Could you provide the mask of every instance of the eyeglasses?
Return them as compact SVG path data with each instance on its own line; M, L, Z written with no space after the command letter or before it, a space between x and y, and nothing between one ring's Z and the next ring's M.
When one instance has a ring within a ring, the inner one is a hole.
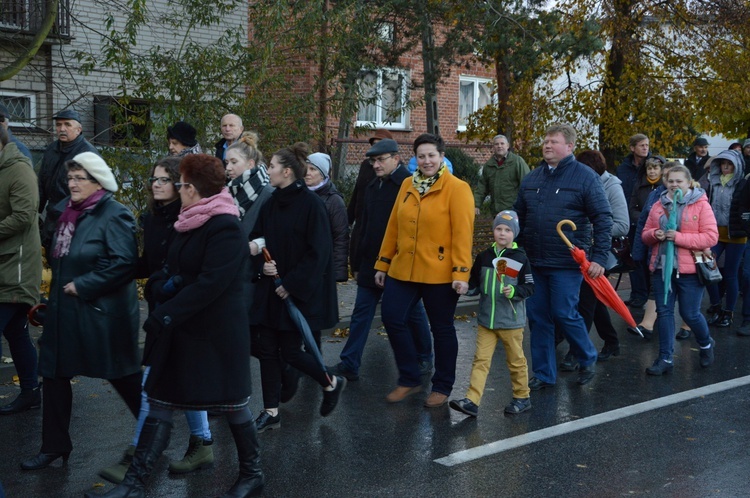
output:
M188 186L192 185L191 183L181 182L175 182L174 185L177 190L179 190L184 186Z
M72 182L77 185L78 184L85 181L89 181L93 182L94 181L92 178L76 176L75 177L71 176L67 176L67 181L68 183Z
M157 181L158 185L165 185L171 182L171 179L168 177L149 177L148 180L149 184L152 184Z
M391 158L396 154L393 154L388 156L375 158L371 158L370 157L369 162L371 165L375 165L377 163L382 163Z

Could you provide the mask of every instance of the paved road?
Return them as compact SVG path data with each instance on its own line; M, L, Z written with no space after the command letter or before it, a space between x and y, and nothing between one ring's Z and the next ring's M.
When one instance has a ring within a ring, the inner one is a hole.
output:
M575 385L575 374L561 374L557 387L532 394L533 410L517 416L505 416L501 410L510 398L510 384L502 350L498 350L478 419L470 419L446 407L430 410L422 407L423 394L396 405L385 404L384 397L395 385L396 372L387 338L377 328L371 332L360 381L350 383L339 408L325 420L317 415L321 394L313 382L304 379L297 397L282 407L282 429L260 434L268 497L383 496L591 496L750 497L749 455L750 340L716 330L717 364L708 370L700 370L695 342L677 342L674 375L649 379L643 372L656 355L657 345L623 332L621 355L599 365L596 379L585 387ZM39 450L41 420L39 411L0 418L0 478L9 497L78 496L104 482L95 475L98 468L116 461L129 440L134 422L107 382L81 378L75 385L72 430L75 448L68 465L35 472L18 471L18 460ZM163 458L151 479L148 496L197 497L214 496L229 488L237 473L233 442L223 419L211 419L217 466L188 476L170 477ZM459 320L459 365L454 397L464 397L473 355L475 319ZM167 457L180 458L188 440L184 417L178 417ZM324 344L324 357L332 364L344 344L331 337ZM260 392L257 360L252 360L254 390ZM255 413L262 407L257 393L250 403ZM518 446L497 453L496 446L512 442ZM0 385L0 396L14 392L12 387ZM445 465L465 457L464 463Z

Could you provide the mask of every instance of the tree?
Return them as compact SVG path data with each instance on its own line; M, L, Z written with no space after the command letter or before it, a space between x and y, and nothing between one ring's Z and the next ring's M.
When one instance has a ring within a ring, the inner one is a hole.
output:
M22 70L35 56L41 47L54 26L56 20L57 20L59 0L47 0L45 3L46 8L45 15L40 25L38 30L31 41L13 61L8 65L0 70L0 82L8 80L12 78Z

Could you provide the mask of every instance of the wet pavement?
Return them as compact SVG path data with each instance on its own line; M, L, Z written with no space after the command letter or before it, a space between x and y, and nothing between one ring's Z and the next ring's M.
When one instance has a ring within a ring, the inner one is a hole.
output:
M501 347L497 350L478 418L474 419L444 407L429 410L421 407L427 391L392 406L383 399L395 385L397 374L388 340L381 328L372 329L358 382L350 382L337 409L327 418L319 417L320 389L310 379L302 379L297 397L281 407L282 428L259 434L267 482L264 497L376 496L600 496L749 497L750 340L721 329L711 330L716 340L716 365L706 370L699 368L697 346L692 338L676 342L674 374L649 378L643 373L657 355L657 339L648 342L625 331L625 323L613 317L621 338L621 355L598 364L596 378L587 386L577 386L575 373L561 373L556 387L532 393L533 410L514 416L504 415L503 408L511 399L510 382ZM39 451L42 416L38 410L0 418L0 479L8 497L78 497L99 486L103 491L113 487L95 475L99 468L116 462L132 436L134 421L109 384L98 379L78 378L75 384L71 430L75 448L66 467L57 462L46 470L27 472L19 470L18 461ZM220 495L233 483L238 468L231 436L223 418L211 418L216 466L188 475L172 476L167 473L167 458L162 458L150 480L147 497L203 497ZM457 314L459 349L457 377L452 399L465 396L474 348L476 320L472 315L474 301L464 300ZM180 459L187 445L188 433L184 417L177 415L166 457ZM336 363L344 341L328 334L322 347L327 364ZM261 410L258 362L253 358L253 412ZM340 301L353 302L352 284L340 290ZM0 384L0 396L15 396L17 387ZM2 366L0 378L7 382L14 369ZM497 445L510 442L515 446L497 453ZM342 326L349 308L342 306ZM602 347L595 331L591 338ZM528 356L528 333L524 345Z

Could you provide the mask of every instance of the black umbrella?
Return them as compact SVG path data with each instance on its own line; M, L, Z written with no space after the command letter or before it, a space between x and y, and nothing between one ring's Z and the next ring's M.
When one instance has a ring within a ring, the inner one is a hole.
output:
M289 295L284 301L291 319L300 332L307 351L311 354L328 378L329 382L332 381L325 365L320 351L315 341L311 330L304 316L294 303L292 298ZM264 248L262 249L266 262L271 262L272 258L268 250ZM282 285L280 276L276 273L274 282L277 288Z

